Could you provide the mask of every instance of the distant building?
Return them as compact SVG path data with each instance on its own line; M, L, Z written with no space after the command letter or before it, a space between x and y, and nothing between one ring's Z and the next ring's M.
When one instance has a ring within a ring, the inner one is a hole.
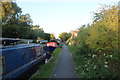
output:
M71 39L72 39L76 37L78 33L78 32L79 31L75 30L70 32L71 34L70 40Z
M70 32L71 36L67 41L66 43L70 44L69 45L73 44L72 39L73 39L78 35L78 31L76 30L74 30Z

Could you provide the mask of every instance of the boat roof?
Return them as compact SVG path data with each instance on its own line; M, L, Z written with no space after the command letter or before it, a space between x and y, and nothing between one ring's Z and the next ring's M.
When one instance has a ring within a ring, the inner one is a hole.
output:
M26 42L33 42L33 40L29 39L25 39L13 38L1 38L0 36L0 41L4 41L11 42L15 42L19 41Z
M20 39L18 38L0 38L0 41L8 41L13 42L20 41Z

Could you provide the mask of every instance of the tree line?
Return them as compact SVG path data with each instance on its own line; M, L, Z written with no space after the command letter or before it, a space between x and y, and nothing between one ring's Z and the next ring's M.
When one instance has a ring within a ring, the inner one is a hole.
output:
M45 33L43 29L38 25L32 25L33 22L31 18L30 14L26 13L27 14L22 14L22 9L18 6L16 2L3 2L2 0L2 9L1 7L2 17L1 16L2 23L1 21L2 25L2 37L13 38L18 38L31 39L36 40L34 41L43 39L50 40L52 37L54 40L55 36L54 35L49 33Z
M100 8L99 12L95 12L93 16L93 22L92 24L82 25L78 30L78 34L76 38L72 39L69 43L73 43L69 47L73 55L73 59L75 63L77 72L81 78L118 78L120 73L120 53L118 45L119 44L118 37L119 36L118 31L118 24L120 21L118 17L120 17L120 15L118 15L118 5L108 6L109 5L104 5Z

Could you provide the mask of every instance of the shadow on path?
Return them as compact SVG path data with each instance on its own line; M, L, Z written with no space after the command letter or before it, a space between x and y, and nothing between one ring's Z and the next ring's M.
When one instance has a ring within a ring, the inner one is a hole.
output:
M74 67L71 54L70 51L69 51L67 46L65 45L63 45L62 51L59 57L59 59L56 65L55 69L52 74L51 78L77 78L77 77L74 71Z

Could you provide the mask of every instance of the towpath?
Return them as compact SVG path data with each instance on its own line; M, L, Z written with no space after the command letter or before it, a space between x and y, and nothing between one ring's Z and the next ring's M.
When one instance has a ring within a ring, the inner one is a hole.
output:
M72 59L72 56L67 46L65 45L63 45L62 51L60 55L55 68L51 76L51 78L77 78L76 74L75 73L74 67Z

